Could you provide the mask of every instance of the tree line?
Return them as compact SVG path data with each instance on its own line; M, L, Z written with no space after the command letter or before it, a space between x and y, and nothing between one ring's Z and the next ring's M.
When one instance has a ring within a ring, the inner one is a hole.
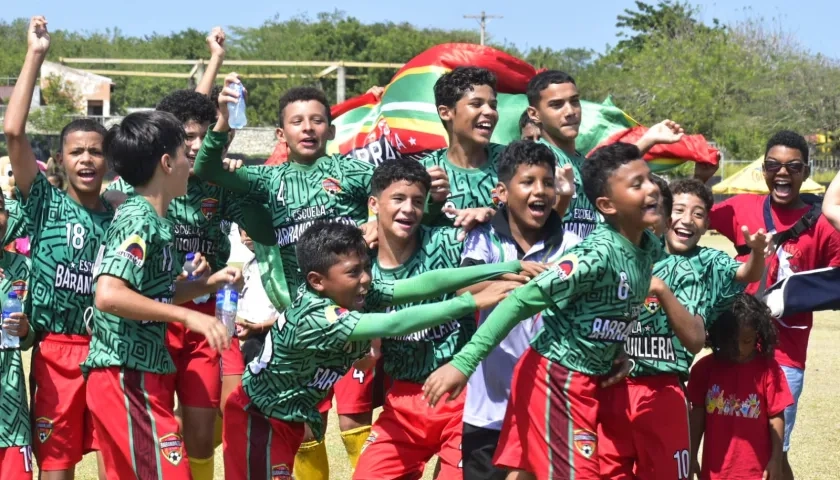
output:
M489 44L528 61L538 68L558 68L575 76L583 98L599 102L610 95L615 103L641 123L650 124L667 117L678 121L693 133L700 133L725 148L730 158L755 158L763 152L763 142L775 131L785 127L806 134L824 134L827 141L818 151L832 155L835 148L834 132L840 130L840 65L837 60L806 51L794 38L762 17L725 25L717 21L701 22L698 7L686 2L667 0L653 4L639 1L616 18L617 41L601 53L588 49L549 45L522 50L511 44L490 40ZM382 22L366 24L340 11L281 20L277 16L256 27L228 27L227 60L334 60L403 63L435 44L453 42L478 43L478 31L419 28L407 23ZM128 36L116 28L98 32L54 31L49 60L67 57L174 59L207 59L206 32L192 29L166 35L156 33L140 37ZM305 83L319 86L335 99L335 80L299 77L286 79L249 79L249 124L275 126L277 119L277 100L287 88ZM112 111L122 113L130 107L151 107L169 91L187 86L185 79L113 76L116 86L112 99ZM27 19L0 22L0 36L5 52L0 58L0 76L16 76L25 55ZM347 97L365 92L371 85L386 85L394 72L382 69L349 69ZM185 72L188 66L95 66L89 68ZM65 106L68 90L52 87L44 92L46 102ZM279 73L275 67L236 67L240 73ZM299 68L294 72L313 74L320 68Z

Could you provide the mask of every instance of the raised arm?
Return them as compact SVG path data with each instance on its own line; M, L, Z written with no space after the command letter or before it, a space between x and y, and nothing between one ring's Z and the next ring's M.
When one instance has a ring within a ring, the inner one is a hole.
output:
M46 19L40 15L31 19L27 32L28 47L24 63L9 101L4 121L4 128L11 164L17 187L25 199L29 195L31 187L39 172L35 156L25 132L26 124L35 85L40 68L44 61L50 45L50 37L48 32Z
M760 229L754 234L750 234L748 227L742 225L741 229L748 247L752 250L747 261L739 267L736 273L735 280L742 283L750 283L760 281L765 267L765 259L768 254L772 254L772 252L768 252L768 246L772 245L772 233L765 233L764 229Z
M225 57L225 42L226 36L222 27L214 27L206 39L211 55L210 61L207 65L204 73L195 90L197 92L209 96L211 95L214 83Z
M822 209L822 213L835 229L840 230L840 172L838 172L832 180L823 197Z

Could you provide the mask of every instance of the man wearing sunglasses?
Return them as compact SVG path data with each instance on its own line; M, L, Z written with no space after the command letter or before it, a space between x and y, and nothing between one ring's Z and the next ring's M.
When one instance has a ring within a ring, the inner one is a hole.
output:
M767 142L763 172L769 195L744 194L735 196L713 207L710 214L710 227L730 239L738 251L737 260L745 261L749 252L740 229L744 224L752 231L762 228L774 234L773 245L776 253L769 257L762 280L748 286L747 293L754 294L765 299L776 317L779 340L774 356L784 371L796 403L785 410L784 461L784 479L794 479L787 456L791 432L795 421L799 396L802 391L807 347L813 320L813 311L824 310L820 304L824 300L831 302L835 300L821 298L819 291L836 291L839 269L826 270L809 274L803 273L823 268L840 266L840 234L821 213L821 202L817 196L800 194L800 188L810 172L808 146L802 135L789 131L780 131ZM768 287L785 279L785 289L773 288L774 292L764 297ZM768 300L771 296L784 295L775 303Z

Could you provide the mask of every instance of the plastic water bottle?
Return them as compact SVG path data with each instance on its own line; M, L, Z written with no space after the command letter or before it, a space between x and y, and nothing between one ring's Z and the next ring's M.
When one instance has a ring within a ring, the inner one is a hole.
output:
M231 88L237 91L240 96L237 102L228 104L229 120L229 126L233 129L241 129L247 125L246 110L246 102L244 96L244 91L243 86L239 83L230 84L230 88Z
M224 324L227 329L230 336L235 335L235 323L238 307L238 301L239 293L232 284L226 284L223 288L218 291L216 295L216 318Z
M194 253L187 253L185 258L185 262L183 267L183 271L187 272L187 280L194 280L197 278L192 274L195 270L195 266L193 263L195 257ZM194 303L199 304L204 303L208 301L210 297L209 293L208 295L197 297L193 300Z
M7 299L3 302L2 309L2 319L4 324L7 319L9 319L12 313L17 313L22 312L22 306L20 301L17 296L16 292L10 292ZM2 340L0 340L0 347L3 349L10 349L19 348L20 344L20 339L19 337L8 334L4 326L2 330Z

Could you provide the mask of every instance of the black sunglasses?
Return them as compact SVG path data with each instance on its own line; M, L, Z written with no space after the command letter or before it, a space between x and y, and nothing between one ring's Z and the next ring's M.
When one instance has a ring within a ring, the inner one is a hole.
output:
M766 172L772 173L776 173L780 171L784 166L790 174L797 174L802 172L806 166L805 163L797 161L786 163L782 163L777 161L769 160L765 160L764 163L764 168Z

